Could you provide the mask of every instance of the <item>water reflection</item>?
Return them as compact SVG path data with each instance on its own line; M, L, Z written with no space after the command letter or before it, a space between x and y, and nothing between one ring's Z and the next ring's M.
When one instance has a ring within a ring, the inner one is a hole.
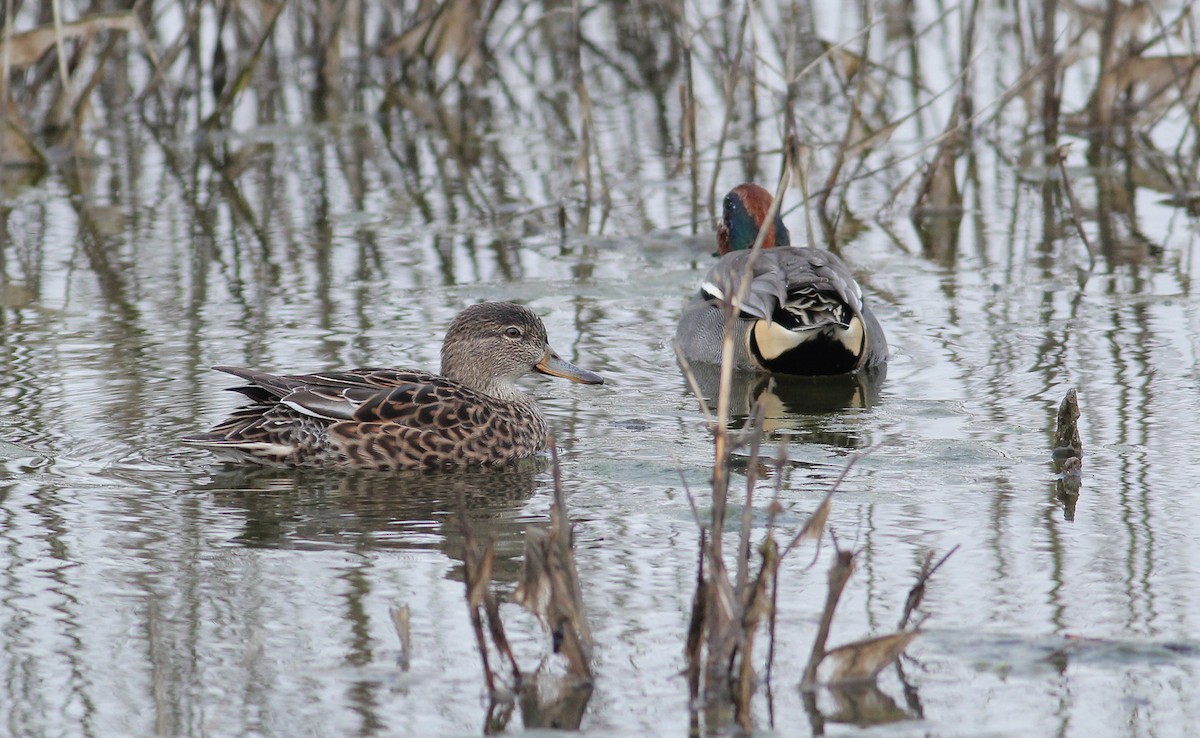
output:
M829 723L851 725L861 728L885 725L923 717L917 692L905 682L904 686L907 709L902 707L876 684L868 684L821 688L815 691L805 691L802 696L814 737L826 735ZM826 699L832 701L832 705L820 706Z
M823 444L838 448L853 449L863 448L871 443L868 433L829 428L828 423L838 411L872 409L880 402L881 390L887 375L887 365L883 365L847 375L809 377L773 375L757 373L734 373L731 385L730 411L733 428L744 428L756 401L765 404L764 429L769 433L781 433L803 442ZM715 412L720 380L719 366L697 363L689 366L706 406Z
M484 735L502 734L508 727L515 707L519 707L523 726L527 730L548 729L578 731L593 693L593 685L589 683L575 683L572 679L546 676L539 672L528 679L518 690L517 699L489 700L484 723Z
M519 576L524 533L528 521L520 512L532 496L549 462L545 457L536 457L501 468L472 467L434 472L408 472L389 474L373 472L332 473L302 470L223 468L203 487L220 506L239 510L244 516L243 530L232 539L245 546L272 548L344 548L356 551L391 549L439 550L461 564L453 569L455 579L462 578L463 536L457 517L460 501L477 535L494 540L497 557L494 571L497 581L512 582Z
M1124 146L1075 147L1068 171L1079 209L1024 124L1032 46L1003 8L991 8L974 33L998 40L963 54L965 27L928 2L886 4L886 28L857 54L859 19L836 3L755 4L744 22L731 3L487 3L405 3L286 4L261 57L253 53L266 8L241 3L224 23L201 2L189 20L169 4L143 19L149 33L71 40L70 96L63 96L51 51L9 79L35 141L52 111L87 110L89 122L47 167L0 171L0 457L8 457L0 490L0 668L10 700L0 700L0 721L12 734L461 734L478 730L478 674L458 581L445 581L462 551L453 515L460 486L480 530L498 540L497 578L511 582L543 470L412 478L217 471L172 454L170 440L218 415L213 363L273 366L435 365L434 333L467 301L528 297L614 376L614 391L598 400L554 397L547 404L575 446L568 479L590 546L582 565L604 650L591 716L602 731L637 734L686 730L674 636L693 589L695 528L674 476L676 457L700 479L711 441L658 336L669 336L696 269L681 242L715 213L714 194L741 180L774 181L784 132L808 145L809 201L789 191L787 221L797 235L826 190L840 248L865 275L896 333L891 374L825 385L738 380L734 413L742 423L755 399L767 397L770 428L827 471L845 450L884 441L837 498L830 520L864 549L864 575L838 625L867 632L890 620L889 605L924 547L964 546L930 594L935 623L961 623L960 642L922 641L932 668L912 674L929 706L927 732L1102 733L1122 724L1169 735L1193 723L1196 656L1166 648L1149 664L1122 651L1060 670L1023 667L1027 634L1127 636L1151 649L1195 631L1196 442L1187 420L1200 414L1194 140L1190 114L1138 120ZM1084 108L1100 81L1095 16L1058 4L1080 50L1051 86L1064 111ZM1081 505L1071 471L1046 464L1049 424L1065 383L1079 385L1088 453ZM957 105L955 182L965 213L910 212L921 171ZM201 81L219 78L207 44L174 45L173 39L224 39L229 59L257 63L226 107ZM409 681L393 673L386 608L401 596L413 605L415 652ZM827 720L898 714L875 694L822 704ZM810 582L797 572L792 619L779 630L803 633ZM804 725L800 696L779 688L781 725ZM42 23L46 4L23 3L13 11L14 33ZM813 469L796 467L781 492L802 499ZM1097 267L1089 273L1072 210L1096 245ZM836 48L845 51L795 77L786 72ZM865 125L872 137L846 148L836 142ZM1119 23L1148 42L1171 35ZM715 397L715 379L699 368L703 396ZM1170 78L1163 94L1191 88Z

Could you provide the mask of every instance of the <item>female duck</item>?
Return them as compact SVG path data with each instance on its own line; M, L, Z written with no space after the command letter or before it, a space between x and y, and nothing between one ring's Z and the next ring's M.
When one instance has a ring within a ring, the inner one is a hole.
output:
M449 326L442 345L442 375L403 369L362 369L306 375L274 375L252 369L214 367L249 382L234 389L253 401L208 432L182 438L185 442L212 450L230 459L267 465L365 468L385 470L415 469L468 464L500 464L533 455L546 445L546 424L534 400L517 388L514 381L532 370L586 384L602 384L603 378L564 361L549 347L544 323L530 309L511 303L495 302L477 304L463 310Z
M791 247L789 233L778 215L765 236L763 249L753 260L751 281L733 330L735 369L794 375L834 375L852 372L885 363L887 356L886 338L880 325L863 298L861 289L844 262L834 254L817 248ZM724 331L723 301L734 296L751 260L751 249L774 198L765 189L754 184L742 184L724 198L722 223L717 228L720 259L707 275L699 293L687 307L677 327L676 338L688 362L720 364Z

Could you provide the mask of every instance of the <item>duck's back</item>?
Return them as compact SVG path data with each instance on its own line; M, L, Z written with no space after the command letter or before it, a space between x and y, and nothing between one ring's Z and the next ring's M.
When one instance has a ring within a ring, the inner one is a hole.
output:
M687 361L720 364L724 331L723 299L736 293L746 272L753 274L733 331L735 369L801 375L824 375L846 373L886 362L887 346L883 330L864 299L858 283L842 260L831 252L807 247L781 247L757 252L735 251L723 256L707 275L700 291L686 309L677 327L676 338Z

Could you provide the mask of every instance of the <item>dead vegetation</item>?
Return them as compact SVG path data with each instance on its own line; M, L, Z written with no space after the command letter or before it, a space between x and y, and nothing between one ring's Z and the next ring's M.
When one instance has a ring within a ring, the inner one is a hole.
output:
M0 152L6 169L73 166L98 155L105 138L131 115L164 142L200 134L219 183L236 186L257 146L214 134L283 121L336 121L347 115L375 114L389 155L401 170L424 167L413 136L434 142L431 163L448 195L471 211L499 218L498 205L517 197L519 218L581 231L603 231L618 200L643 196L624 190L610 163L615 97L648 91L656 109L656 144L664 148L691 203L693 232L709 220L724 182L759 179L763 161L790 153L806 213L810 197L825 245L837 250L869 218L888 221L894 205L905 207L928 252L946 255L956 248L962 214L979 194L979 147L1006 144L1040 152L1042 191L1052 239L1067 237L1053 221L1068 220L1087 248L1089 269L1098 257L1127 258L1126 234L1138 231L1132 204L1109 197L1112 178L1150 182L1182 205L1192 207L1200 163L1199 60L1191 2L1172 11L1144 4L1093 7L1056 1L1002 7L974 1L928 8L914 4L862 5L857 31L842 38L821 37L813 11L795 3L712 5L674 0L635 0L627 6L599 0L564 5L418 0L387 5L321 0L239 3L199 0L193 3L135 3L130 11L101 11L102 6L24 3L7 4L0 41ZM544 132L569 181L554 182L545 193L515 193L498 183L509 164L493 133L514 125ZM863 210L853 190L864 183L884 183L890 190L873 212ZM1083 142L1073 163L1092 182L1068 186L1067 138ZM267 215L249 201L240 216L261 230ZM406 190L421 203L421 183L401 173ZM984 63L1004 69L994 80Z
M1083 449L1078 423L1081 414L1075 388L1070 388L1060 404L1057 414L1052 454L1058 477L1056 483L1058 500L1064 505L1064 510L1068 519L1073 519L1075 506L1082 484L1082 471Z
M371 132L338 149L356 207L368 196L367 167L377 166L376 185L403 199L426 222L514 222L517 234L540 228L599 234L622 207L649 228L659 227L642 203L653 194L629 186L618 167L625 151L653 148L669 164L660 176L690 204L684 229L705 232L723 182L765 179L782 170L813 241L837 250L871 220L888 225L898 211L910 220L928 256L950 260L958 248L961 221L981 195L979 157L987 150L1024 181L1039 184L1046 246L1079 240L1083 268L1147 259L1151 251L1140 234L1134 190L1150 187L1187 212L1200 211L1200 58L1192 2L1167 15L1162 5L1058 2L861 5L855 29L838 38L818 33L811 9L799 3L695 3L654 0L525 3L415 0L394 3L195 0L190 3L138 3L113 13L104 4L6 3L0 51L0 156L5 180L29 187L52 170L63 175L82 223L82 247L108 301L125 304L125 276L108 250L112 227L94 205L97 183L87 164L113 150L115 137L136 123L131 149L154 143L164 153L162 165L195 213L199 242L216 242L210 199L220 193L233 221L267 254L273 234L293 231L269 194L255 199L248 181L268 144L232 135L259 127L357 121ZM711 704L731 705L737 725L754 727L753 699L771 691L777 584L794 549L825 540L833 489L798 532L780 530L778 497L755 501L761 469L778 479L782 456L762 460L761 410L753 410L747 432L730 428L730 376L723 371L712 422L715 455L710 518L701 520L695 597L686 642L686 672L698 722ZM569 675L548 685L520 666L508 643L491 579L494 552L467 532L467 598L493 708L489 731L501 728L518 702L527 725L577 726L590 694L592 644L571 553L567 514L558 499L549 529L531 531L525 555L526 576L515 597L544 623ZM937 564L927 559L896 631L830 649L826 643L838 601L854 570L855 554L834 542L823 618L801 683L809 696L827 689L845 714L858 714L877 694L864 689L920 632L911 617ZM529 146L521 130L536 131L547 162L536 186L516 176L508 146ZM1081 458L1077 433L1055 439L1062 496L1078 495ZM726 545L733 463L747 469L738 536ZM408 612L400 609L394 619L409 661ZM1065 401L1059 427L1073 427L1079 412ZM766 528L755 535L752 512L767 510ZM813 727L842 715L821 716L812 698ZM621 111L648 108L650 125ZM367 237L363 263L379 259ZM867 183L884 195L856 197Z
M724 730L723 716L731 711L738 729L749 732L756 728L752 702L764 684L771 717L771 688L776 636L777 595L782 568L789 555L807 541L817 545L823 540L836 491L854 464L855 456L803 525L789 535L780 529L782 469L786 461L786 445L768 462L761 457L765 408L756 401L747 423L736 429L731 413L734 347L732 327L750 285L747 275L723 306L727 326L714 411L702 398L701 406L714 437L714 457L708 520L702 519L696 499L686 490L701 534L695 590L685 648L686 668L694 733L699 731L702 718L708 731ZM895 663L918 634L920 623L911 619L924 597L926 582L950 554L934 565L929 554L908 596L898 631L830 648L826 647L839 600L854 570L855 552L840 548L832 533L833 557L828 574L826 599L809 658L799 684L815 727L825 721L812 694L823 689L847 698L844 690L871 687L881 670ZM733 554L724 547L734 464L746 469L741 518ZM773 497L764 504L754 499L760 473L770 473L775 481ZM785 164L775 199L764 220L771 222L793 168ZM683 355L676 353L697 397L705 397ZM765 510L765 529L755 541L753 521L755 513ZM768 639L767 655L756 655L754 647L761 634ZM753 248L754 255L762 249L763 230ZM816 555L806 569L818 562Z
M512 599L535 616L550 638L552 651L565 660L565 674L554 673L544 660L536 669L522 669L510 645L500 609L500 597L492 590L493 542L478 539L460 501L459 520L465 540L464 577L469 612L486 681L489 706L484 732L489 735L504 730L518 703L525 728L578 729L592 692L592 640L574 557L573 536L562 487L557 456L553 456L554 496L548 528L531 527L526 531L523 574ZM494 655L506 661L509 679L491 665Z

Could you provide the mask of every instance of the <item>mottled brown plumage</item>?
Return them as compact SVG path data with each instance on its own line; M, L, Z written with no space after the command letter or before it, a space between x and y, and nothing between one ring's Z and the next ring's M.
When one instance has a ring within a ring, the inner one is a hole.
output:
M599 384L604 380L559 358L548 346L545 327L535 313L514 303L482 303L463 310L448 329L442 347L442 375L406 369L363 369L302 375L276 375L249 369L214 367L248 381L247 385L234 388L252 401L207 433L184 437L184 442L207 448L233 460L271 465L368 468L385 470L416 469L469 464L500 464L535 454L545 446L546 424L534 400L514 386L517 379L532 370L588 384Z

